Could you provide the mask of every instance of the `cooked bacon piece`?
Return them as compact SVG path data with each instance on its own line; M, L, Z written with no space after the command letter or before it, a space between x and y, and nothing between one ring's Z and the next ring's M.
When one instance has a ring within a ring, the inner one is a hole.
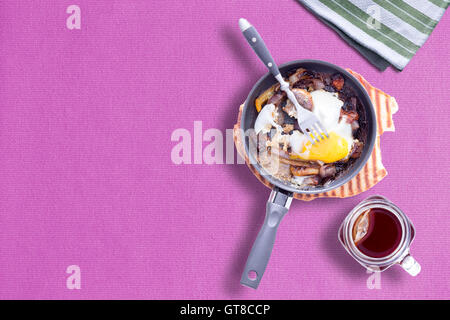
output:
M335 175L336 171L336 167L332 164L326 164L328 165L321 166L319 170L319 173L320 177L324 178L327 177L331 177L331 176Z
M355 141L353 144L352 148L350 152L350 157L353 158L358 158L360 157L363 150L364 143L363 145L363 143L359 141Z
M299 167L295 166L291 166L291 168L290 169L292 174L296 176L306 176L315 175L319 174L319 168L317 167L309 166L311 167L305 166Z
M355 111L346 111L343 109L341 109L340 116L340 120L344 117L346 118L346 122L349 123L353 123L351 122L355 121L359 119L359 114Z
M342 90L342 89L344 85L344 79L340 74L333 76L332 84L335 89L339 91Z
M304 108L310 111L312 111L313 107L313 102L310 93L303 89L295 88L292 91L296 97L300 105ZM290 100L288 100L285 107L283 107L283 110L291 117L297 118L297 112L294 105L293 104Z

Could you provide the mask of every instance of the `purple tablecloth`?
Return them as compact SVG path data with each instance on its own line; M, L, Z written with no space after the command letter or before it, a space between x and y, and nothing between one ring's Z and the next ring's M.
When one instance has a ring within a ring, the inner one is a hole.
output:
M94 1L80 0L76 3L81 9L81 30L66 28L68 1L20 1L0 2L0 298L94 299L99 298L178 299L341 299L450 298L450 220L448 215L450 172L448 138L450 131L449 102L450 62L449 13L445 15L425 45L401 74L391 69L381 73L295 1ZM371 190L354 198L340 199L320 199L307 203L296 201L282 223L268 268L257 291L240 286L239 279L249 251L264 217L265 205L269 192L243 164L174 164L170 154L177 143L170 139L177 128L185 128L194 137L194 121L202 121L202 131L215 127L224 133L234 125L239 106L257 79L266 72L240 34L236 21L243 15L256 26L279 63L306 58L326 60L362 74L368 81L396 98L400 108L394 117L396 133L385 133L381 138L383 161L389 175ZM422 273L414 279L396 266L375 278L349 257L336 239L338 227L350 209L366 196L384 194L403 209L414 223L417 233L411 252L422 265ZM77 266L81 272L81 289L70 289L68 266Z

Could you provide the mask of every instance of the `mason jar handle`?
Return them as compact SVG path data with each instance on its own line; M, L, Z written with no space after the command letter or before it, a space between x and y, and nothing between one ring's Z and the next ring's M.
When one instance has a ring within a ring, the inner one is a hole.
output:
M421 269L421 267L419 263L410 255L407 255L401 262L400 264L404 270L408 272L411 276L416 276L420 273Z

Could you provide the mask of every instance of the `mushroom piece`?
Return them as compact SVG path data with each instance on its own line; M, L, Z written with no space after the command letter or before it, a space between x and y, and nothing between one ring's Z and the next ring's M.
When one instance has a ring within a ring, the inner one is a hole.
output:
M325 88L325 86L324 82L320 79L313 79L312 81L314 90L319 90Z
M305 166L309 166L313 165L316 166L316 164L305 160L297 159L290 158L289 153L286 151L282 149L278 148L271 148L271 153L272 153L278 156L280 162L294 166L302 167Z
M303 167L291 166L290 170L292 174L292 175L299 176L306 176L315 175L319 174L319 168L315 167L301 166Z
M356 140L353 144L350 153L350 157L353 158L359 158L362 152L364 144L361 142Z
M315 176L306 177L303 182L304 182L305 185L314 186L319 184L320 178L318 175L313 175Z
M303 74L303 73L307 70L303 68L298 68L295 73L290 76L288 80L291 87L298 81L300 80Z
M332 177L336 172L336 167L332 164L328 164L323 166L319 168L319 174L321 178Z
M280 105L284 98L286 94L284 92L282 93L277 93L273 95L269 98L267 103L270 104L274 104L277 108Z
M287 158L280 156L280 162L292 165L293 166L308 166L309 164L309 162L297 159L293 159Z
M294 94L297 100L302 107L310 111L312 111L313 107L313 101L310 93L303 89L295 88L291 90ZM291 117L297 118L297 111L293 103L289 100L288 100L283 110Z

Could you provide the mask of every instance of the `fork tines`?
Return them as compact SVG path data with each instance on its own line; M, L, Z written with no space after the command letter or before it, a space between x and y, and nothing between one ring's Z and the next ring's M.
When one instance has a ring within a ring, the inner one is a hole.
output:
M316 121L309 124L303 124L302 122L302 126L301 128L304 132L308 139L312 144L315 144L315 142L319 142L324 139L328 137L328 134L326 130L320 122L321 121Z

